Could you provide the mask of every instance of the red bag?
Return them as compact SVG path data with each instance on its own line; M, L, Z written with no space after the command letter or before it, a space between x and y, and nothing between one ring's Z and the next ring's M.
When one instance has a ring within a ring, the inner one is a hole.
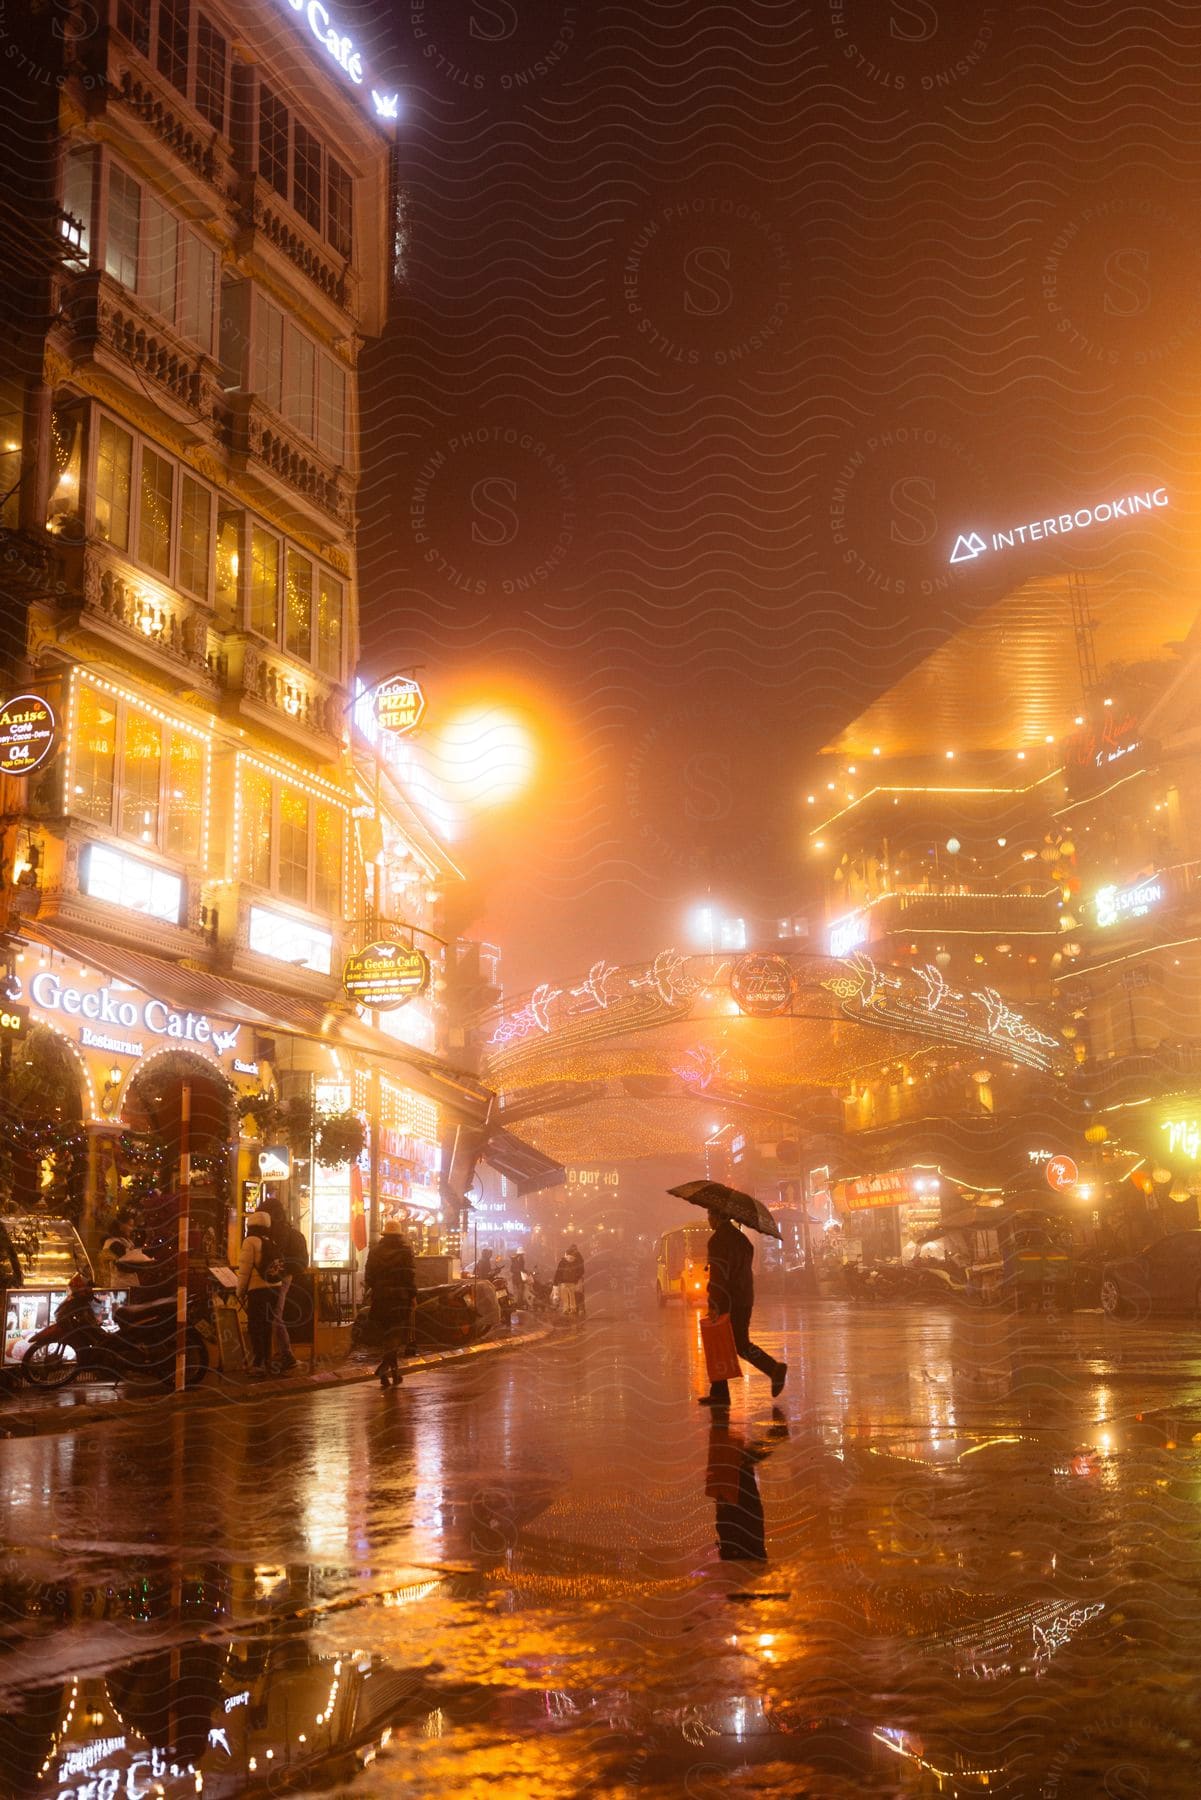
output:
M741 1374L741 1367L735 1345L731 1321L727 1313L712 1319L703 1316L700 1321L701 1340L710 1382L737 1379Z

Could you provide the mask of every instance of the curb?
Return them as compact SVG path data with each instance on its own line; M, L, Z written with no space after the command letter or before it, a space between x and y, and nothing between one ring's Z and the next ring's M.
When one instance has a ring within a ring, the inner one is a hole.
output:
M155 1419L168 1411L208 1411L241 1404L268 1396L314 1394L350 1385L376 1382L373 1367L344 1363L309 1374L275 1377L255 1382L218 1373L199 1387L180 1393L158 1393L142 1399L116 1398L110 1401L69 1400L23 1413L9 1414L0 1399L0 1439L28 1438L60 1434L133 1418ZM401 1362L404 1375L544 1341L554 1334L550 1326L526 1328L508 1335L442 1351L431 1352Z

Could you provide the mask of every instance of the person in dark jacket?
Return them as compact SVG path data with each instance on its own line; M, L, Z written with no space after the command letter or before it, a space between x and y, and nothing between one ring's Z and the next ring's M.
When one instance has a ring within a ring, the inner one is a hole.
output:
M383 1227L383 1235L369 1253L365 1270L365 1286L370 1298L370 1317L373 1331L379 1337L384 1353L376 1371L382 1388L400 1386L399 1354L410 1354L414 1348L416 1285L413 1253L400 1220L388 1220Z
M554 1279L559 1289L562 1308L565 1316L577 1317L582 1315L584 1261L578 1247L573 1243L567 1250L557 1266Z
M708 1245L708 1305L710 1318L729 1314L736 1349L740 1357L770 1377L773 1398L782 1391L787 1375L787 1365L772 1358L751 1340L749 1334L754 1298L752 1245L734 1222L710 1209L708 1216L712 1232ZM711 1383L709 1395L700 1397L700 1405L728 1406L730 1402L729 1384L725 1380Z
M262 1209L272 1218L271 1235L273 1245L283 1265L284 1273L278 1285L272 1315L272 1342L277 1355L277 1372L282 1374L294 1371L298 1366L284 1318L285 1304L294 1281L302 1280L308 1265L308 1248L303 1233L289 1221L287 1209L280 1197L273 1195L263 1202Z

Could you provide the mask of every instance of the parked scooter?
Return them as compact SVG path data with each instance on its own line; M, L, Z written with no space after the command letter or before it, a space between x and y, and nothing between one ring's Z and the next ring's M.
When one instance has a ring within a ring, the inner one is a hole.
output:
M112 1310L113 1329L102 1324L91 1283L76 1275L66 1299L57 1308L53 1322L33 1337L20 1365L24 1380L40 1388L62 1388L84 1372L117 1382L139 1374L170 1384L174 1378L176 1339L176 1303L173 1296L146 1301L133 1300ZM205 1343L191 1315L185 1329L186 1384L198 1384L210 1366Z

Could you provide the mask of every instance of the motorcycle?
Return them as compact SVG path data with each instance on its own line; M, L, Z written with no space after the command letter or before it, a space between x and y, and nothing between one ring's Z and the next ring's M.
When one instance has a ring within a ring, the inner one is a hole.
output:
M170 1384L174 1379L176 1339L176 1302L173 1296L141 1302L134 1300L113 1309L111 1328L102 1323L96 1310L90 1285L76 1287L58 1307L53 1322L33 1337L20 1364L23 1380L38 1388L61 1388L85 1373L118 1382L140 1373ZM197 1385L209 1368L208 1350L195 1322L195 1308L191 1308L185 1330L185 1373L187 1386Z

